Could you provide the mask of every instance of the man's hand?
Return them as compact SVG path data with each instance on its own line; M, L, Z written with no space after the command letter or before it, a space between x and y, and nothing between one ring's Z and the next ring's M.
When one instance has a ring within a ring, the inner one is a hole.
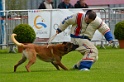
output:
M62 32L59 28L58 29L57 27L56 34L58 34Z
M56 34L59 34L58 30L56 30Z

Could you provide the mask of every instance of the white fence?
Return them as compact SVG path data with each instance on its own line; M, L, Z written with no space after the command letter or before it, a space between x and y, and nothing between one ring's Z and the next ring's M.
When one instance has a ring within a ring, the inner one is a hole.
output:
M55 30L58 26L59 24L65 17L73 14L79 12L87 11L88 9L84 8L86 9L56 9L48 10L50 9L40 10L14 10L4 11L0 11L0 29L0 43L1 47L11 45L12 43L10 37L15 26L22 23L27 23L33 27L34 29L37 35L36 35L37 37L35 41L37 43L46 43L49 38L53 35L55 34ZM97 12L97 16L98 14L109 26L112 19L112 15L116 13L109 14L108 9L104 9L94 8L92 9ZM56 39L52 41L54 42L59 42L66 41L70 41L69 32L70 27L67 27L69 28L55 38ZM94 36L93 39L93 41L101 41L105 38L97 31Z

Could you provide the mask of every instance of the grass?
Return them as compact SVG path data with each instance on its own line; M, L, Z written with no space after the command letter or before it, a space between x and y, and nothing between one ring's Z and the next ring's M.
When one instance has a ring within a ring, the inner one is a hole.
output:
M90 71L83 71L75 70L71 70L72 66L79 60L83 57L82 56L79 52L73 51L75 52L71 52L67 55L63 56L62 63L70 70L66 71L62 70L62 69L59 71L54 68L51 63L47 63L42 61L38 59L37 60L35 64L31 66L31 71L33 72L28 73L25 68L25 65L28 63L26 62L20 66L18 68L16 73L13 72L13 65L17 63L17 61L21 58L21 54L19 53L8 53L7 50L0 50L0 82L123 82L124 80L123 76L124 74L124 49L113 49L107 48L109 49L99 49L99 59L92 67Z

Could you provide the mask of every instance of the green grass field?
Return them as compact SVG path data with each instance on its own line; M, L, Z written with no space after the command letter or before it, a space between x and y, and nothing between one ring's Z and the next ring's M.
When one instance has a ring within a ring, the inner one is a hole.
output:
M5 50L0 50L0 82L124 82L124 49L99 49L99 59L92 67L90 71L86 71L72 70L72 66L79 60L83 57L82 56L79 52L73 51L75 52L70 52L70 53L64 56L63 57L62 62L65 66L69 68L69 70L67 71L62 70L62 69L59 71L54 68L51 63L47 63L42 61L38 59L37 60L35 64L31 66L31 71L33 72L28 73L25 68L25 65L28 63L26 62L19 67L18 68L16 73L13 72L13 67L21 57L21 54L19 53L9 53Z

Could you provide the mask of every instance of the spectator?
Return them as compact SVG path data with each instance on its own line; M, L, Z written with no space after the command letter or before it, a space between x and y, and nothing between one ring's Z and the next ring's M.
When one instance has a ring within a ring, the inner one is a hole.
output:
M88 6L85 2L85 0L81 0L77 1L77 3L73 6L76 8L88 8Z
M63 0L63 2L61 2L58 6L58 8L63 9L73 8L73 5L70 4L70 0Z
M40 5L38 9L53 9L54 7L53 8L53 4L52 0L46 0L44 1L40 4Z

